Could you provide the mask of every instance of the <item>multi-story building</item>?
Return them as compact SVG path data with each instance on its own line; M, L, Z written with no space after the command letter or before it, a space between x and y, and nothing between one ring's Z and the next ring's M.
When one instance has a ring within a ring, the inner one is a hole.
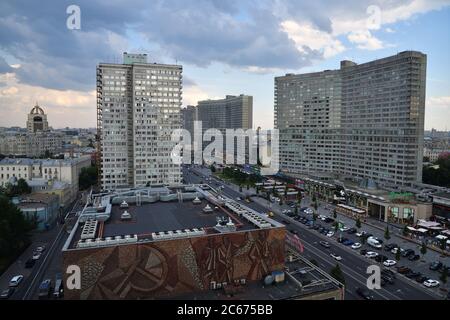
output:
M124 64L100 63L97 68L97 100L98 130L100 159L100 176L102 189L108 190L130 186L140 186L162 184L179 184L181 180L181 171L180 166L172 161L171 153L175 144L171 139L171 135L174 129L181 128L180 111L182 99L182 66L147 63L146 55L124 53Z
M426 55L419 52L405 51L393 56L358 65L350 61L341 61L341 69L297 75L291 74L275 78L275 126L280 132L280 165L282 172L291 175L306 175L317 177L328 175L333 177L375 181L382 185L409 185L422 180L422 171L425 95Z
M32 109L28 115L27 124L27 131L33 133L39 131L46 131L49 129L48 126L47 116L42 108L37 104L32 108Z
M61 198L59 202L64 207L72 202L76 197L79 185L78 180L82 168L91 166L91 156L82 156L82 157L70 159L50 159L6 158L0 161L0 186L6 186L7 183L14 183L20 179L26 180L34 192L59 194Z
M36 229L42 231L47 230L54 226L58 217L60 213L60 203L58 195L53 194L34 193L22 196L18 199L15 199L18 208L22 211L23 215L29 219L36 219Z
M209 129L218 129L223 134L224 144L224 151L226 146L226 129L244 129L242 130L252 129L253 123L253 98L254 97L242 94L238 96L228 95L224 99L199 101L197 107L197 120L201 121L203 134ZM248 155L248 148L253 142L246 142L246 149L245 154ZM210 142L205 140L203 144L203 150ZM235 148L234 156L236 157L237 153Z

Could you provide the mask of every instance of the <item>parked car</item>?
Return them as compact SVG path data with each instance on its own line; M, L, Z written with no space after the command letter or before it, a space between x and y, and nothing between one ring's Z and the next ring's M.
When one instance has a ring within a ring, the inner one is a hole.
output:
M9 299L13 294L15 290L15 288L13 287L8 287L8 288L2 291L0 295L0 299Z
M412 255L411 254L408 258L408 260L413 261L420 260L420 255L416 254Z
M313 228L314 230L318 230L320 227L320 226L316 224L312 226L314 227Z
M361 248L362 244L361 246L361 243L353 243L355 244L351 245L351 248L356 250L357 249Z
M365 257L373 259L374 258L378 256L378 253L372 251L368 251L365 255Z
M350 246L354 244L354 242L352 240L348 239L345 240L341 243L345 245L347 246Z
M342 243L348 240L348 239L344 237L340 237L336 240L340 243Z
M331 237L335 234L334 233L333 231L329 231L326 235L327 237Z
M326 223L331 223L335 221L333 218L328 217L323 221Z
M374 299L369 290L365 288L359 287L356 289L356 293L361 297L366 300L372 300Z
M387 244L384 246L384 250L388 251L392 251L391 250L398 247L398 245L394 243L389 243L391 244Z
M282 223L286 224L284 225L289 225L290 223L290 222L284 219L283 218Z
M397 262L395 260L391 260L389 259L383 262L383 264L384 266L389 267L396 265Z
M35 250L37 252L43 253L46 249L46 248L43 244L42 246L38 246Z
M381 279L382 279L388 283L390 284L394 284L395 282L395 278L387 274L383 273L381 275Z
M411 255L415 255L415 254L414 250L410 249L406 249L401 255L403 256L401 257L409 257Z
M377 249L381 249L382 247L381 243L376 239L372 237L369 237L367 240L367 244L372 247Z
M380 262L380 263L385 261L388 260L389 260L389 258L383 255L379 255L375 257L375 261Z
M36 261L35 259L29 258L25 263L25 268L31 268L35 265Z
M435 261L430 264L429 269L435 271L439 270L443 265L442 262L438 261Z
M9 287L15 287L19 286L19 285L22 281L24 277L23 275L17 275L15 276L11 279L9 283Z
M411 271L411 269L405 266L398 266L397 268L397 272L401 274L405 274Z
M343 225L340 229L341 232L345 232L349 230L350 230L350 228L344 225L344 227Z
M40 284L39 288L39 292L38 295L39 299L44 299L49 297L51 293L51 279L46 279Z
M42 254L41 252L34 252L32 256L32 259L37 260L39 260Z
M391 277L395 279L396 277L396 275L392 270L388 269L383 269L381 272L381 273Z
M419 276L415 278L416 282L421 283L422 283L427 280L428 280L430 279L426 276L423 275Z
M288 231L295 235L298 235L298 232L295 230L291 229Z
M401 255L405 250L403 248L397 247L395 249L394 247L391 251L392 254L397 254L397 251L400 250Z
M319 244L326 248L330 248L330 244L326 241L322 241L318 242L321 243Z
M405 276L411 279L417 278L418 277L423 275L419 272L416 272L411 270L411 271L405 274Z
M53 297L55 298L59 298L63 297L64 293L63 279L62 278L61 274L57 273L55 277L55 286L53 292Z
M361 232L357 232L355 235L358 237L362 237L367 233L364 231L359 231Z
M430 287L436 287L440 285L439 281L431 279L429 279L423 282L423 284L424 286L432 288Z
M341 256L334 253L330 253L330 256L334 258L335 260L340 261L342 260L342 257Z
M363 255L367 255L365 254L369 251L365 249L361 249L363 250L360 250L360 254Z

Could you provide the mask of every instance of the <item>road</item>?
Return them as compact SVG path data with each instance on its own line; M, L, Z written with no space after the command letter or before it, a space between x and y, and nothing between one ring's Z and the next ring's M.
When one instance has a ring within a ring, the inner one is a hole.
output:
M314 230L309 229L304 225L279 213L277 209L272 206L271 210L275 213L274 219L282 223L289 221L288 229L297 231L299 236L303 243L305 249L303 254L309 259L314 259L322 269L328 272L338 263L343 271L346 282L346 299L352 300L360 298L355 293L356 288L366 286L366 280L368 275L366 273L367 267L377 263L362 256L359 253L332 240ZM403 279L403 276L397 274L397 279L393 285L387 285L381 289L372 291L375 299L384 300L428 300L441 298L435 294L435 293L408 279ZM183 172L186 183L199 183L205 180L204 176L208 174L208 170L192 169L183 168ZM211 183L213 187L223 185L222 193L230 198L235 199L243 196L235 187L212 178ZM261 212L266 212L270 209L262 202L268 202L260 198L255 198L254 202L244 204L255 210ZM342 257L342 261L338 262L328 254L331 252L336 253ZM331 246L328 250L318 243L323 240L328 241Z

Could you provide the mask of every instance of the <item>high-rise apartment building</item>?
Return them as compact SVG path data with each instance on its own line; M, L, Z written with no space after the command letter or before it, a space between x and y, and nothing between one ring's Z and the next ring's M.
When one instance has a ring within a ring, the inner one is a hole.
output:
M407 185L421 180L422 168L426 74L426 55L416 51L406 51L399 54L359 65L350 61L341 61L341 69L297 75L291 74L275 78L275 127L280 130L280 168L284 173L293 174L319 175L332 173L341 178L364 179L372 180L385 185Z
M100 63L97 68L97 109L100 162L100 176L102 188L108 190L124 187L167 184L174 185L181 183L181 174L180 165L173 163L171 155L175 142L170 141L173 130L181 128L180 111L182 99L182 66L147 63L147 55L124 53L123 58L124 64Z
M226 147L226 129L252 129L253 123L253 98L254 97L242 94L238 96L228 95L224 99L199 101L197 107L197 120L201 121L203 134L207 130L212 128L217 129L222 132L224 141L224 151ZM252 143L247 140L245 154L248 155L249 146ZM210 143L206 140L203 144L203 149ZM235 147L234 152L234 157L237 158L237 150Z

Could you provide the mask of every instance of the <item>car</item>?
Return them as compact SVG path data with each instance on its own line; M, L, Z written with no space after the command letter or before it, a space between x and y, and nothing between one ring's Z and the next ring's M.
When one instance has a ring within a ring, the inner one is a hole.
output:
M329 217L328 217L323 221L326 223L330 223L334 222L334 219L333 219Z
M364 299L367 300L372 300L374 299L372 295L371 295L369 290L365 288L359 287L356 289L356 293Z
M420 255L416 254L412 255L411 254L408 258L408 260L413 261L421 260L420 259Z
M14 293L15 289L14 287L8 287L8 288L2 291L0 295L0 299L9 299L12 295Z
M44 299L49 297L51 293L52 289L51 286L52 282L51 279L46 279L40 284L39 289L39 293L38 295L39 299Z
M424 280L423 285L430 288L432 287L436 287L440 285L439 281L431 279L429 279L425 281Z
M315 230L317 230L321 227L320 226L316 224L316 225L313 226L314 231Z
M375 257L375 261L380 262L380 263L390 259L387 259L389 258L383 255L379 255Z
M346 238L341 236L337 238L337 241L340 243L344 243L342 242L349 240Z
M405 251L403 248L397 247L395 249L394 247L391 251L392 254L397 254L397 252L399 249L401 254L402 253Z
M351 248L356 250L357 249L361 248L362 244L361 246L361 243L353 243L355 244L351 245Z
M425 282L426 281L430 279L426 276L422 275L420 276L419 276L415 278L416 282L421 283Z
M321 234L322 232L325 228L321 226L321 228L320 226L318 230Z
M383 274L391 277L395 279L396 277L395 273L392 270L388 269L384 269L380 272Z
M293 219L297 221L299 221L301 217L299 216L295 216Z
M298 232L295 230L290 230L288 231L295 235L298 235Z
M383 262L383 264L384 266L389 267L396 265L397 262L395 260L391 260L389 259Z
M382 273L381 275L381 279L390 284L394 284L395 282L395 278L389 275Z
M31 268L35 265L36 261L36 259L30 258L25 262L25 268Z
M274 213L271 211L269 211L267 215L270 217L274 217Z
M326 248L330 248L330 244L326 241L322 241L318 242L321 243L319 244Z
M24 277L23 275L17 275L15 276L11 279L9 283L9 287L15 287L19 286L19 285L22 281Z
M43 253L46 249L47 248L43 245L41 246L36 247L35 251L38 252Z
M353 234L357 232L357 229L355 228L351 228L347 230L348 235L349 234Z
M344 241L341 243L347 246L350 246L354 244L354 242L352 240L348 239Z
M238 201L239 201L243 200L239 197L236 197L237 202Z
M339 230L342 232L346 232L346 231L350 230L350 228L346 226L342 226Z
M438 261L435 261L430 264L429 269L435 271L439 270L443 265L442 262Z
M289 225L291 223L288 221L283 219L282 222L283 223L286 225Z
M411 255L415 255L415 254L414 250L410 249L406 249L401 255L403 256L401 257L409 257Z
M411 269L405 266L397 266L399 267L395 267L397 268L397 272L401 274L406 274L412 271Z
M360 254L363 255L367 255L365 254L369 251L365 249L361 249L363 250L360 250Z
M342 260L342 257L341 256L334 253L330 253L330 256L334 258L335 260L340 261Z
M365 257L373 259L374 258L378 256L378 253L372 251L368 251L365 255Z
M32 256L32 259L37 260L39 260L42 254L43 253L38 252L34 252Z
M389 243L391 244L387 244L384 246L384 250L388 251L392 251L391 250L398 247L398 245L394 243Z
M329 231L326 235L327 237L331 237L335 234L334 233L333 231Z
M362 237L367 233L364 231L359 231L361 232L357 232L355 235L358 237Z

